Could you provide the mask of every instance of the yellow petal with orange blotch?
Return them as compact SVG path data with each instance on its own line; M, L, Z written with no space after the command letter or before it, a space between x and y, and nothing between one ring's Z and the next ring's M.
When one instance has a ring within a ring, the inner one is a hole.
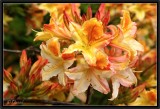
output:
M88 42L92 42L91 43L97 39L101 38L103 34L103 26L101 21L97 21L97 19L95 18L93 18L89 20L84 22L82 26L83 30L83 31L86 35L88 39Z
M47 32L38 32L36 35L35 39L33 40L35 41L39 40L42 41L46 41L53 37L51 33Z

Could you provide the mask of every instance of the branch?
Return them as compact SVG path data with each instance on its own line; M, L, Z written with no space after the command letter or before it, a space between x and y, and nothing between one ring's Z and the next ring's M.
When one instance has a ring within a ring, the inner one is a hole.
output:
M158 64L156 62L152 64L143 71L144 74L146 72L155 65Z
M5 106L8 102L10 104L15 103L19 104L28 103L34 103L37 104L35 103L41 104L45 104L58 105L79 105L75 103L62 102L58 101L41 100L35 99L7 99L3 101L3 102Z
M5 49L2 50L6 52L7 52L20 53L23 51L17 50Z
M91 86L89 86L87 92L87 99L85 104L89 104L91 93Z
M34 46L30 46L24 49L25 50L30 51L34 51L40 53L40 50L34 47ZM4 47L3 51L6 52L21 53L23 51L21 50L17 50L5 49Z

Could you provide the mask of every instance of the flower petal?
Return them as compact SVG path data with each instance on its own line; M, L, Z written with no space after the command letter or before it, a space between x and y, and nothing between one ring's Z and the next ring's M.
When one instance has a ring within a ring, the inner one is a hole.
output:
M113 87L112 98L110 99L109 100L113 101L118 95L120 84L116 78L112 78L112 85Z
M69 78L74 80L78 80L82 78L83 72L76 72L72 73L68 72L65 72L65 73Z
M82 26L83 30L83 31L86 35L88 38L89 43L91 43L97 39L101 38L103 34L103 27L102 22L96 20L98 19L95 18L93 18L89 20L84 22Z
M119 74L123 75L125 79L133 83L137 84L137 79L133 72L131 68L128 68L123 71L119 72Z
M35 36L34 41L41 40L42 41L46 41L53 37L51 33L47 32L39 32L36 34L36 38Z
M110 90L108 83L106 79L101 77L102 76L97 75L93 72L92 71L91 80L91 84L94 89L99 91L100 92L104 94L106 94L111 91Z
M46 45L42 43L40 46L41 52L41 56L46 59L49 59L47 60L53 64L56 64L57 61L60 61L60 58L55 56L47 47Z
M41 72L42 74L42 80L44 81L45 80L49 80L51 77L56 76L58 76L56 75L62 72L63 72L64 69L62 65L64 65L60 62L56 64L49 63L46 65L44 67Z
M87 72L84 72L81 78L81 79L78 80L74 82L74 86L73 91L74 94L77 95L80 93L85 92L90 84L90 78Z
M58 41L58 38L53 38L49 39L46 43L48 44L46 44L48 49L56 56L58 56L60 53L60 45Z
M64 86L66 86L67 80L67 78L64 72L64 70L61 70L63 71L59 73L58 76L59 83L63 85Z

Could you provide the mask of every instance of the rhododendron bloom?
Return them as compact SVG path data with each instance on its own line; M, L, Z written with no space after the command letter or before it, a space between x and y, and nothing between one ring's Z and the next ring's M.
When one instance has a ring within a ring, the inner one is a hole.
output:
M120 48L128 52L130 60L132 61L135 56L137 56L137 51L139 51L143 52L144 50L143 46L138 42L133 38L135 38L135 34L137 29L135 22L132 22L130 18L129 12L125 10L123 12L123 16L121 20L121 24L119 26L118 24L118 29L116 30L115 37L111 42L111 45L116 47L119 48Z
M69 16L64 10L63 15L63 20L61 23L58 19L57 13L52 11L51 15L50 24L44 24L43 32L38 32L35 40L41 40L45 41L40 46L41 50L41 54L44 58L48 59L49 63L45 66L42 72L42 80L48 80L52 77L58 75L59 83L65 86L69 80L73 81L72 93L76 96L83 93L91 86L96 90L104 94L109 94L111 86L110 88L107 80L111 80L113 92L110 100L114 100L118 95L120 85L127 87L129 87L138 82L130 67L134 66L138 59L139 53L143 52L143 47L140 43L135 40L135 36L137 28L135 22L132 22L128 11L126 10L123 11L123 16L120 24L116 26L112 25L108 25L110 18L109 10L107 13L105 10L105 4L101 4L99 8L94 17L92 15L92 9L89 7L86 14L81 16L78 10L74 4L72 4L72 16Z
M77 95L80 93L85 92L88 88L91 83L91 85L95 90L101 91L99 92L106 94L109 92L110 92L109 86L107 81L105 77L103 77L102 72L101 70L98 70L94 68L88 66L84 59L81 56L77 61L77 67L75 67L68 70L71 72L65 72L68 77L73 80L74 80L74 83L73 92L76 96Z
M64 73L68 68L69 67L73 64L74 60L75 59L67 60L66 61L59 55L61 55L60 50L60 46L58 40L58 38L53 38L49 39L46 43L46 46L43 42L40 47L41 49L41 53L42 57L46 58L47 60L48 58L49 63L43 68L42 73L42 80L49 80L51 77L59 75L58 76L59 81L62 85L66 85L67 78L65 74ZM72 55L71 55L72 57L74 56Z
M84 22L82 26L79 25L73 22L71 22L69 27L72 33L73 33L72 37L75 42L75 43L69 46L68 49L65 50L64 54L67 53L74 53L72 52L77 51L82 52L83 55L88 64L92 66L96 66L96 62L97 60L95 56L96 53L100 51L102 54L103 52L103 47L107 45L109 42L111 36L104 33L103 31L103 27L102 22L97 20L96 18L93 18L89 20ZM107 55L103 54L103 59L107 61ZM103 65L103 67L106 67L108 63L106 61L106 65Z

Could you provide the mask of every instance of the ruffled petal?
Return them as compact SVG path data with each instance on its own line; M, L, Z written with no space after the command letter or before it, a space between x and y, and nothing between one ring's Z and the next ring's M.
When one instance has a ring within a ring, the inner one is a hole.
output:
M102 76L97 75L93 72L92 71L91 80L91 84L94 89L99 91L100 92L104 94L106 94L111 91L110 90L108 83L106 79L101 77Z
M104 52L98 51L96 54L96 68L101 69L109 69L109 67L108 64L109 66L108 62L108 58L106 54Z
M91 43L96 40L102 37L103 33L103 27L102 22L96 20L98 19L95 18L93 18L89 20L84 22L82 26L83 30L83 31L86 35L88 39L89 43Z
M63 69L63 64L61 62L56 64L49 63L46 65L44 67L41 72L42 76L42 80L44 81L45 80L49 80L51 77L56 76L58 76L56 75L62 72L63 72L64 68Z
M125 79L135 84L137 84L137 79L133 72L131 68L128 68L123 71L119 72L119 74L123 75Z
M80 93L85 92L88 88L90 84L90 77L87 72L84 72L81 78L81 79L78 80L74 82L73 92L76 96L77 95Z

